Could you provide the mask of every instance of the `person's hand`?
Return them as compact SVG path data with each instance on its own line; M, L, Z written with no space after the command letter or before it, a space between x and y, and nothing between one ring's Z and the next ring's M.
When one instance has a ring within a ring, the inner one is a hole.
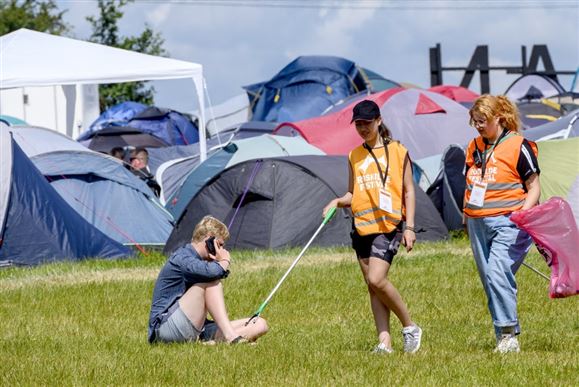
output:
M331 208L336 207L337 209L338 205L338 199L333 199L325 206L322 212L322 216L325 218L327 214L330 210Z
M411 251L416 240L416 236L414 231L409 229L405 229L403 233L402 242L402 243L406 248L407 252Z
M223 268L225 270L229 269L230 263L231 265L231 259L229 251L227 250L223 247L218 245L217 241L214 241L215 246L216 250L215 261L219 263Z
M217 241L214 241L216 252L215 256L215 260L219 262L219 261L226 260L230 261L230 252L223 247L220 247L217 243Z

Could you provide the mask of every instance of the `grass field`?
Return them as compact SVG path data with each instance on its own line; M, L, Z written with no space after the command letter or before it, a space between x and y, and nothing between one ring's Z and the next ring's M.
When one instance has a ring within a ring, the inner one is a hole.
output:
M149 345L146 340L147 322L154 280L165 258L156 252L132 260L53 264L31 269L19 268L0 271L0 327L0 370L2 385L389 385L579 385L579 340L578 297L550 301L545 280L523 267L518 274L520 300L519 309L523 333L520 337L522 353L501 355L492 353L494 341L485 299L467 242L456 240L448 243L421 244L410 254L401 253L396 259L390 277L405 298L415 321L424 328L423 346L418 354L402 354L401 326L395 318L392 323L395 355L370 354L376 340L367 294L357 263L349 249L310 249L262 314L270 326L270 332L255 345ZM295 249L278 252L233 252L232 274L224 283L230 318L252 315L300 251ZM526 261L547 273L547 267L534 251Z

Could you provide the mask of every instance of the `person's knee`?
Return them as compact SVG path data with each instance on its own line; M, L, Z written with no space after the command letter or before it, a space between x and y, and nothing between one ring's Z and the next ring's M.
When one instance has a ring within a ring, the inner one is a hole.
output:
M386 285L388 280L387 280L386 276L382 273L373 272L369 272L367 278L367 283L369 288L373 290L380 289L381 289Z
M255 328L257 332L258 335L260 336L268 332L269 328L269 327L266 320L260 317L259 316L256 320L255 324Z
M221 282L221 280L220 279L200 284L202 286L205 288L210 287L216 286L220 284Z

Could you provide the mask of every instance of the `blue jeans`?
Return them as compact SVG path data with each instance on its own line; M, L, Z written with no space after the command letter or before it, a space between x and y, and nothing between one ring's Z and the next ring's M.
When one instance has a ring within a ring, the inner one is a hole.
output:
M517 313L517 287L515 275L531 246L533 240L526 232L517 228L515 224L511 222L508 215L498 215L500 216L477 218L467 218L467 224L470 241L480 278L488 300L488 306L495 329L495 333L498 338L504 328L513 328L516 334L521 333Z

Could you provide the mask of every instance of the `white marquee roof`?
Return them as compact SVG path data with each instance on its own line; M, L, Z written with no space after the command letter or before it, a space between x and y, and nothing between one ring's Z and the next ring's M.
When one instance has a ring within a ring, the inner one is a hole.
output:
M202 117L200 124L204 123L204 103L203 72L201 64L150 55L69 38L25 29L20 29L0 37L0 89L22 87L63 85L117 83L134 81L191 78L194 82ZM202 159L205 153L205 135L204 127L200 127L201 147Z

